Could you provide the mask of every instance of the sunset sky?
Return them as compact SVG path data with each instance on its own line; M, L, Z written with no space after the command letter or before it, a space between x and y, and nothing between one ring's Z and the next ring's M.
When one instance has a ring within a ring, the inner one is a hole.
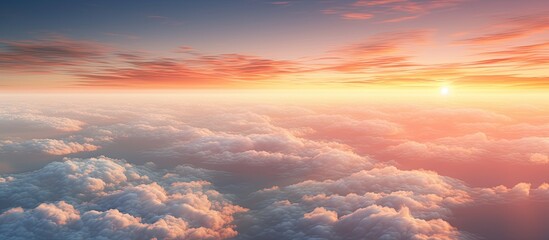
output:
M238 240L378 240L549 240L549 30L549 0L290 0L286 1L246 0L82 0L4 0L0 2L0 240L60 239L127 240L233 239Z
M549 2L540 0L522 1L429 0L307 1L212 0L208 1L80 1L31 2L27 1L3 1L0 11L0 65L2 90L53 89L105 89L242 88L336 88L393 89L406 88L421 89L448 86L473 90L482 89L509 91L547 90L548 77Z

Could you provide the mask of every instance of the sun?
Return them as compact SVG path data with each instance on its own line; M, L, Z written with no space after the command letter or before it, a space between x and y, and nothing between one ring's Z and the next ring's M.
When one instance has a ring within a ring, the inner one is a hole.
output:
M441 87L440 90L440 94L443 95L448 95L449 93L449 88L447 87Z

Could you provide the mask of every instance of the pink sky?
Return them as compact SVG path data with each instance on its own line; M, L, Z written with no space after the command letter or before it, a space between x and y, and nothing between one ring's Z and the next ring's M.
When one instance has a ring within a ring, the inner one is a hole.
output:
M73 20L40 24L13 20L0 43L0 67L3 77L0 87L4 90L98 89L249 88L287 88L426 89L449 85L465 89L487 89L501 91L545 90L547 86L547 42L549 21L546 1L481 1L467 0L421 1L403 0L399 1L341 1L333 2L301 1L257 2L246 5L240 2L211 4L185 3L189 6L172 6L173 9L182 8L186 11L207 12L213 15L176 15L168 5L151 8L150 13L138 7L125 14L111 16L96 6L86 7L90 14L104 14L110 21L97 20L87 27L77 25L90 20L85 16L72 16ZM22 17L29 11L14 4L13 9L18 9ZM56 9L40 14L54 19ZM82 8L77 4L63 6L68 9ZM113 25L127 28L114 30Z

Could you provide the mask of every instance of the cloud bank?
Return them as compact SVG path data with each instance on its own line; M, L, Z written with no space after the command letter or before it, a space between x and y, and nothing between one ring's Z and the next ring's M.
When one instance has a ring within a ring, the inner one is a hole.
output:
M152 163L146 166L137 166L118 160L100 157L88 159L67 159L62 162L54 162L35 172L12 175L12 179L1 183L0 194L4 211L0 216L0 235L4 239L68 239L75 238L98 239L223 239L237 236L232 223L234 214L245 211L244 208L231 204L222 194L212 189L210 182L199 180L193 180L196 176L186 176L183 167L170 172L156 169Z
M547 165L545 121L549 115L544 108L529 108L530 115L521 113L525 108L451 107L407 105L315 106L264 104L203 103L199 108L184 101L147 102L128 104L114 104L93 99L91 104L76 104L82 108L66 107L65 102L36 105L15 102L3 110L5 119L42 119L37 122L22 122L30 126L43 122L78 123L78 129L64 130L51 123L39 126L42 131L3 135L0 141L1 172L0 181L0 238L13 239L53 238L128 239L361 239L476 239L480 234L456 223L455 212L486 206L549 201L549 187L544 170ZM496 176L491 185L478 180L462 179L441 173L445 168L457 172L452 166L465 167L468 175ZM508 177L481 168L487 161L490 168L510 166L513 173L526 172L530 178L506 181ZM412 166L409 162L423 162L426 169ZM526 170L537 168L541 175Z

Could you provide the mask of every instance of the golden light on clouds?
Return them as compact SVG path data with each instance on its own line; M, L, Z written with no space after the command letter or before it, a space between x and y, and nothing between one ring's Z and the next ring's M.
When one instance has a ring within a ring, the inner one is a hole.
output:
M549 239L549 11L549 1L523 0L340 0L225 0L211 1L103 0L85 1L61 0L57 1L3 1L0 16L0 239L210 239L214 240L359 239Z

